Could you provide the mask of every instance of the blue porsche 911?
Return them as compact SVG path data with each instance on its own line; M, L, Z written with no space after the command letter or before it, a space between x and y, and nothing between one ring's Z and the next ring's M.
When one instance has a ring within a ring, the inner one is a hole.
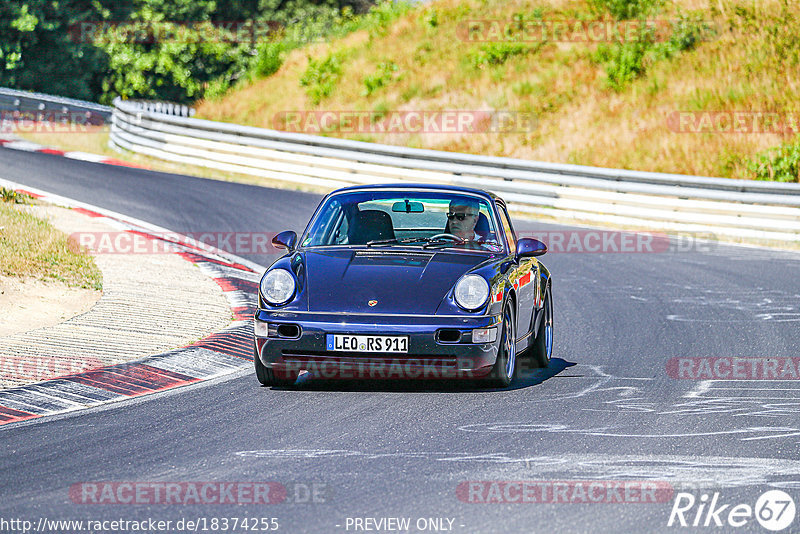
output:
M548 250L544 244L536 239L517 238L504 201L490 192L453 186L393 185L347 187L325 196L300 239L293 231L279 233L272 243L287 250L262 276L255 319L255 370L261 385L291 385L302 374L310 373L311 378L480 379L494 386L507 387L514 378L523 353L541 368L549 364L553 341L553 310L550 272L536 259Z

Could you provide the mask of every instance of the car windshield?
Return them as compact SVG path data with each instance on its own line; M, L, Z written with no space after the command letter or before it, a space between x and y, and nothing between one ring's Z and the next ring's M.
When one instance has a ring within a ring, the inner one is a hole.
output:
M363 191L336 195L327 200L318 212L302 240L302 247L331 246L350 246L387 247L400 246L430 248L453 248L499 252L504 249L498 236L497 227L489 202L481 197L464 194L439 192L399 191Z

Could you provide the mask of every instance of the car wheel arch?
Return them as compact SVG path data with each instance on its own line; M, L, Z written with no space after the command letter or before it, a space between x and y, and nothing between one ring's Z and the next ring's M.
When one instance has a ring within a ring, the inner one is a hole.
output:
M520 329L518 323L517 325L519 315L517 307L517 295L512 285L506 292L505 298L503 300L503 304L501 310L501 315L505 315L506 306L509 302L511 303L512 311L514 315L515 337L518 337ZM515 339L514 341L515 343L519 340Z
M506 304L511 301L515 315L517 310L516 305L517 307L517 296L513 286L512 286L507 289L505 296L503 300L503 305L502 309L504 313Z
M548 277L542 276L541 278L540 287L542 287L540 295L541 295L541 312L543 312L548 293L551 289L552 284L549 275ZM535 316L535 323L533 326L533 331L537 332L543 318L543 313L537 313Z

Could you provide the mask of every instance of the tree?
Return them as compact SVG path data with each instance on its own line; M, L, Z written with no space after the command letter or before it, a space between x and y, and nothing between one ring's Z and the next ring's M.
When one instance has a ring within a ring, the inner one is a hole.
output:
M102 82L108 71L107 56L90 42L82 42L75 36L74 29L77 24L89 21L95 21L114 16L123 17L131 6L124 1L108 0L4 0L0 5L0 85L91 100L96 99L102 90Z
M202 97L210 84L220 91L250 70L260 46L271 37L269 28L288 25L311 18L318 13L340 12L345 8L358 12L374 2L370 0L1 0L0 5L0 85L107 103L115 97L161 99L187 102ZM247 22L259 32L247 30Z

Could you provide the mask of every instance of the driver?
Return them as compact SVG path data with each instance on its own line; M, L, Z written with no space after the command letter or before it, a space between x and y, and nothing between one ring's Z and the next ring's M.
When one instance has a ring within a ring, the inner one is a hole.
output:
M475 232L475 228L478 221L479 213L479 200L468 198L459 198L451 201L449 205L449 209L447 214L448 222L446 233L450 233L466 241L477 241L481 240L481 236Z

